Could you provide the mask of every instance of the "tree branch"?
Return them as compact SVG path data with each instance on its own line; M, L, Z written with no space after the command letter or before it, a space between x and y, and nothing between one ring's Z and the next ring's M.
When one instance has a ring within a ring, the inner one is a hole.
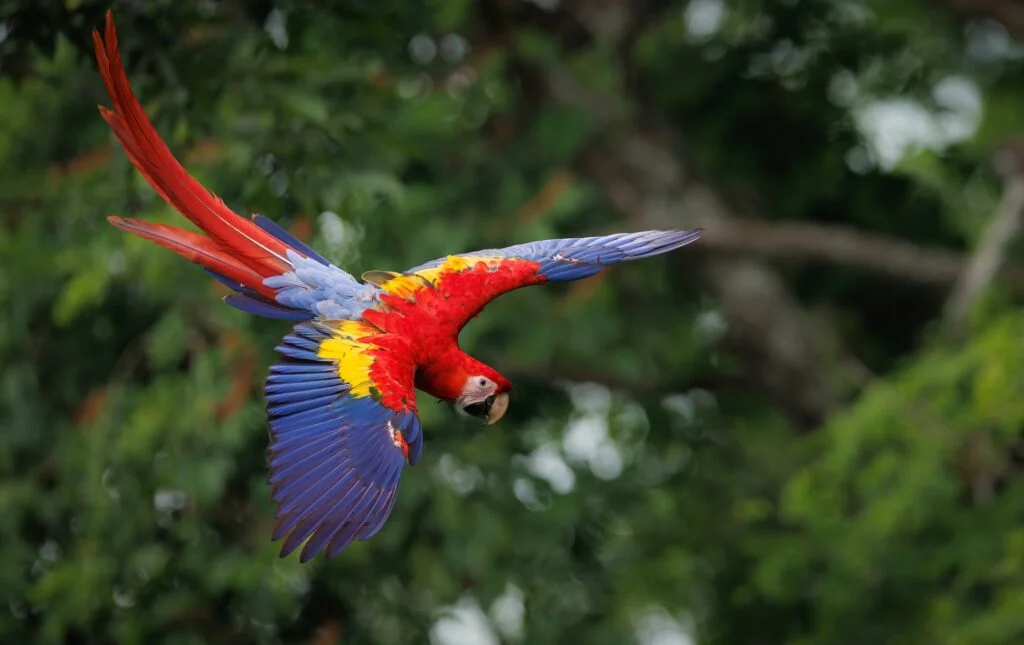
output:
M800 260L815 260L861 269L900 280L941 288L949 288L965 270L969 257L948 249L920 246L908 242L867 233L846 226L785 222L771 222L744 218L709 224L696 250L704 248L710 251L760 255L764 257ZM1024 266L1002 265L996 273L1018 291L1024 291Z
M923 246L895 238L878 235L842 225L784 221L770 222L749 217L739 217L733 219L708 222L699 244L688 252L748 255L802 262L817 261L858 269L897 280L949 290L965 270L969 259L965 254L946 248ZM560 168L551 174L548 180L532 197L521 204L513 217L526 222L546 216L577 179L568 169ZM1003 279L1014 291L1024 293L1024 266L1004 263L995 277Z
M1004 187L1001 201L986 229L978 246L956 284L946 304L945 316L948 327L956 333L963 330L973 305L995 278L1006 261L1007 251L1024 223L1024 167L1014 148L1008 148L997 156L996 165L1004 179Z

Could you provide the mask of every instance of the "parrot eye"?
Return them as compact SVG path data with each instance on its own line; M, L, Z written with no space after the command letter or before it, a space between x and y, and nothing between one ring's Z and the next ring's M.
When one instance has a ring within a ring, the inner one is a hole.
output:
M487 379L485 378L480 378L479 381L478 380L480 386L483 387L487 385Z

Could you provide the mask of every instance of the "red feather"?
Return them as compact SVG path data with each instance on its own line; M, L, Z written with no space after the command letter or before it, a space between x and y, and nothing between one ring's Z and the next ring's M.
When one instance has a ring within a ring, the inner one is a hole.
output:
M127 232L151 241L235 282L249 287L274 301L274 290L264 286L261 277L229 255L212 240L196 233L175 227L131 218L108 216L108 221L115 226Z
M520 259L503 259L494 267L480 261L468 269L441 273L433 284L424 283L411 294L383 294L378 298L388 307L384 310L369 309L363 315L364 319L385 332L408 338L416 338L418 352L414 359L419 368L415 382L417 387L443 400L453 400L460 395L468 377L478 375L486 376L498 384L500 393L511 391L511 383L494 369L464 353L458 346L458 335L463 326L481 311L488 302L496 296L520 287L544 282L545 278L537 273L538 262Z
M96 56L104 82L113 102L113 111L100 107L101 114L111 127L135 167L139 170L160 196L205 232L224 250L238 256L242 263L258 276L265 277L282 273L291 267L285 252L289 247L250 221L234 213L217 197L209 192L178 163L149 120L133 92L122 64L117 45L117 38L112 12L106 14L105 42L95 30L93 36ZM246 282L246 286L257 289L257 284ZM194 250L201 253L210 247Z

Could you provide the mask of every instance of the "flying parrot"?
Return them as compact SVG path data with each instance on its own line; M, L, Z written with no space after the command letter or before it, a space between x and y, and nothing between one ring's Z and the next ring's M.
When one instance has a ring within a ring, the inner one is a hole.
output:
M280 356L264 382L269 428L268 468L277 521L272 540L283 540L280 556L285 557L301 545L300 562L323 552L333 558L355 540L365 540L376 534L391 514L403 468L417 464L423 449L423 433L418 418L415 389L422 390L491 425L507 412L512 385L503 375L459 349L459 331L495 297L520 287L585 278L614 263L650 257L683 247L699 238L701 229L653 231L541 241L438 258L403 272L369 271L358 280L266 217L242 218L183 169L159 136L133 92L120 58L112 13L106 13L105 38L94 30L95 55L114 109L98 108L133 164L164 200L205 233L113 215L107 218L112 225L164 247L197 264L233 291L224 301L249 314L292 321L295 325L276 348Z

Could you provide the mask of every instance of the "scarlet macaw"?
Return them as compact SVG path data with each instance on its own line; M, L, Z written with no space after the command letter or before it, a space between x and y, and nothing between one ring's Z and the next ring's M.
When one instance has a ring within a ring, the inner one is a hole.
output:
M135 166L163 199L205 232L207 236L170 226L114 216L107 218L114 226L163 246L196 263L234 291L225 302L251 314L296 322L277 349L282 357L271 367L265 386L269 424L269 480L277 510L273 540L283 539L282 558L305 542L299 560L304 562L324 550L332 558L356 539L366 540L378 532L392 511L402 470L418 462L423 446L414 387L455 405L463 411L492 425L505 414L512 385L501 373L464 353L458 345L459 330L497 295L528 285L575 280L596 274L606 265L670 252L697 240L701 230L650 231L581 238L548 240L449 256L397 273L378 271L364 272L361 283L266 217L254 215L251 220L238 216L180 166L152 125L133 92L121 62L112 14L107 12L105 40L94 30L95 54L114 109L99 109Z

